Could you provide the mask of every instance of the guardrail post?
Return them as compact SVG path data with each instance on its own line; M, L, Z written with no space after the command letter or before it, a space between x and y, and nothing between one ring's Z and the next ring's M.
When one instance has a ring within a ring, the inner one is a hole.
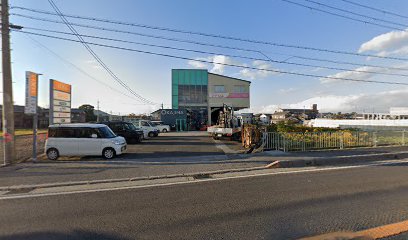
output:
M302 151L305 151L305 133L303 133L302 142Z
M342 149L344 148L344 132L341 132L340 139L340 147L339 145L340 149Z
M373 147L377 147L377 132L373 132Z
M405 128L402 132L402 142L401 140L402 146L405 146Z

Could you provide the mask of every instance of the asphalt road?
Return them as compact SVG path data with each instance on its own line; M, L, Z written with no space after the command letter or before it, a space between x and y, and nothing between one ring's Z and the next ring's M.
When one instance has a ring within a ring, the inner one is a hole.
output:
M0 200L1 211L0 218L0 239L227 239L291 239L340 230L356 231L391 223L408 220L408 164L361 168L252 177L137 189L133 189L16 199Z
M176 132L162 133L157 137L152 138L145 140L140 144L129 144L128 147L127 154L120 157L126 159L149 158L181 157L194 156L225 155L225 152L220 148L217 145L207 132L197 131L192 132ZM240 143L235 141L222 140L222 144L233 151L243 150Z

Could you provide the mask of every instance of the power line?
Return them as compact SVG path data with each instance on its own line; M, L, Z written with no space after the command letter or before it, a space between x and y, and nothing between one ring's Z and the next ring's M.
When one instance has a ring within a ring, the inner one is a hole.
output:
M408 59L395 57L373 55L369 54L357 53L339 50L335 50L303 46L278 43L271 42L259 40L248 39L230 36L226 36L222 35L183 30L177 29L146 25L142 24L128 23L120 22L112 20L106 20L106 19L102 21L118 24L124 24L144 28L173 32L189 34L198 35L207 37L220 38L229 40L266 45L279 47L292 48L306 50L324 52L339 54L356 56L363 57L370 57L375 58L395 60L402 61L408 61ZM12 15L37 20L44 21L48 22L61 23L60 21L44 18L35 17L16 13L12 13ZM75 23L70 24L82 27L98 29L103 30L108 30L104 28L93 26ZM97 21L101 21L101 19L92 18L86 17L82 17L79 19L84 19ZM293 4L301 5L305 7L310 8L310 7L287 0L283 0L281 1L289 2ZM78 18L78 16L72 15L67 15L67 17L74 18Z
M381 9L380 9L366 5L362 4L347 0L339 0L356 6L358 6L364 8L366 8L375 11L385 14L386 14L398 17L408 19L408 16L405 16L400 14L385 10Z
M363 20L356 18L340 14L325 10L310 6L288 0L281 0L281 1L289 3L295 5L303 7L309 9L325 13L331 15L346 19L358 22L367 24L384 28L388 29L395 30L405 31L405 29L398 28L382 24L372 22L367 20ZM397 60L402 60L400 59L396 59L392 58L392 59ZM406 59L402 61L406 61L408 59ZM365 55L370 55L368 54L362 54ZM377 56L378 57L382 58L383 57ZM375 56L377 55L373 55L371 56Z
M235 47L223 45L200 42L177 38L172 38L159 35L154 35L146 34L135 32L125 31L113 29L109 29L101 27L94 27L97 29L108 31L123 33L141 36L152 38L165 40L177 42L188 43L203 46L207 46L226 49L257 53L269 59L271 59L267 55L259 50ZM406 68L393 67L377 65L369 64L364 64L334 60L308 57L297 55L283 54L281 53L277 55L283 55L297 58L305 60L310 60L322 62L326 62L345 65L367 67L372 67L390 70L408 71L408 69ZM44 29L28 27L24 27L25 29L29 29L41 31L45 31ZM83 25L77 24L81 27L87 27ZM46 30L52 32L54 30ZM54 31L55 33L59 31Z
M52 54L59 59L77 70L83 74L94 80L99 83L107 87L112 90L121 94L131 99L135 100L140 101L140 100L128 95L123 92L119 90L114 88L107 84L94 77L79 67L73 63L64 58L46 46L29 35L27 34L23 35L25 36L38 45L39 47L43 48ZM143 105L147 105L145 104L140 104Z
M318 2L311 0L302 0L304 1L316 4L327 8L336 10L342 12L350 14L356 16L367 18L373 20L395 25L405 27L405 28L408 27L407 25L384 19L374 17L358 13L340 8L336 7L326 4L319 2Z
M131 93L138 98L143 102L154 105L152 101L148 100L135 92L126 84L120 79L117 76L100 58L88 45L71 24L64 16L62 13L53 1L54 0L48 0L48 1L53 8L59 16L60 16L64 23L73 33L87 50L102 67L107 71L110 76Z
M362 73L376 74L393 76L408 77L408 74L402 74L392 73L380 72L365 70L359 70L343 68L323 66L319 65L306 64L286 61L282 61L274 60L268 57L265 59L251 57L240 55L234 55L222 53L205 51L190 49L154 44L145 43L118 39L89 35L80 34L81 37L112 41L126 43L136 44L138 45L154 47L182 51L192 52L204 54L217 55L222 55L234 58L250 59L249 60L270 62L279 64L292 65L307 67L311 67L343 71ZM28 27L24 27L24 29L28 29L47 32L62 34L67 35L73 35L75 34L60 31L44 29Z
M189 43L204 46L208 46L227 49L243 51L252 52L260 54L265 57L270 58L265 54L258 50L249 49L236 47L233 47L222 45L205 43L201 42L188 40L177 38L172 38L164 36L147 34L122 30L105 28L103 27L93 26L81 24L74 24L81 27L97 29L107 31L129 34L165 40L178 42ZM322 62L327 62L355 66L359 66L372 67L397 70L407 71L407 68L389 67L377 65L369 64L362 64L342 61L328 60L330 59L314 58L296 55L280 54L281 55L292 56L300 59L317 61ZM22 15L18 14L14 14L14 15L41 21L48 21L49 19L36 18L31 16ZM61 22L50 20L53 22L59 23ZM403 60L402 58L398 60Z
M92 45L109 48L129 51L141 53L158 56L172 58L176 59L189 60L193 61L206 63L226 66L247 69L261 71L277 73L308 77L328 79L349 81L371 83L376 83L396 85L408 85L408 83L400 82L391 82L383 81L367 80L347 78L336 77L330 76L325 76L310 74L291 72L265 68L260 68L247 66L243 65L223 63L221 62L210 61L202 59L195 59L187 57L156 52L140 50L138 49L128 48L110 45L90 42L84 42L88 44ZM13 30L19 32L40 36L62 40L81 43L81 41L72 39L54 36L44 34L29 32L21 30Z

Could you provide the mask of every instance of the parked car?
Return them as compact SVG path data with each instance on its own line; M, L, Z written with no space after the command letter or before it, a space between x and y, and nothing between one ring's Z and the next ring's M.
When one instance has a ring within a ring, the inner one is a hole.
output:
M170 127L169 125L165 125L162 121L152 121L153 124L158 128L160 132L165 133L170 131Z
M101 155L106 159L111 159L118 155L120 155L126 151L127 145L125 138L118 136L105 124L57 124L53 125L50 125L48 129L47 139L45 145L45 152L49 160L55 160L61 156L96 156Z
M148 120L136 119L131 119L133 120L128 120L132 123L138 128L142 129L144 131L148 131L148 136L151 137L155 137L159 135L159 130L152 122Z
M116 135L121 136L125 138L127 143L140 143L144 137L144 135L143 130L139 129L136 128L133 124L129 122L119 121L112 121L108 122L102 122L102 124L104 124L108 126Z

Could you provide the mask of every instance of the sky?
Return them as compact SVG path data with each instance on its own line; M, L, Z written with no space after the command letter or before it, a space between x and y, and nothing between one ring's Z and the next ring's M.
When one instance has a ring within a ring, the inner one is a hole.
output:
M314 0L340 9L370 16L367 20L392 27L388 28L353 21L299 6L280 0L229 1L209 0L205 1L167 0L53 0L63 14L92 17L167 28L206 33L274 43L399 58L398 60L340 54L240 41L144 28L134 26L113 24L68 17L69 22L129 32L161 36L237 48L255 50L250 52L178 42L130 34L74 26L78 33L82 34L205 52L209 53L192 52L84 37L85 41L137 50L179 56L188 59L177 59L124 50L91 45L92 49L114 74L134 92L154 103L149 105L140 101L110 76L80 43L23 33L15 31L11 33L13 88L15 104L24 105L25 85L25 71L40 72L39 105L47 108L49 104L49 78L72 84L72 106L77 107L83 104L90 104L96 107L98 102L101 110L114 114L149 113L161 107L171 108L171 69L184 68L205 68L212 72L251 81L251 107L247 112L272 113L279 107L309 108L314 102L322 112L388 112L390 107L408 107L408 85L398 85L325 79L318 76L327 76L363 80L408 83L408 62L403 59L408 53L408 24L408 0L358 0L359 3L399 14L407 17L399 17L374 11L339 0L328 1ZM60 21L60 17L23 10L15 7L21 7L54 12L48 0L10 0L10 23L22 26L24 31L68 38L77 40L75 36L52 33L30 29L34 28L70 32L66 25L22 17L17 14ZM317 58L367 65L383 66L388 68L348 65L304 59L298 57ZM357 18L345 12L338 12L307 0L290 0L294 2ZM267 71L225 66L213 62L271 70ZM278 72L288 72L316 76L310 77ZM323 67L348 69L353 71L327 69ZM304 67L288 63L315 65ZM387 20L387 24L373 19ZM211 63L198 62L193 59L206 61ZM377 73L394 74L383 75Z

